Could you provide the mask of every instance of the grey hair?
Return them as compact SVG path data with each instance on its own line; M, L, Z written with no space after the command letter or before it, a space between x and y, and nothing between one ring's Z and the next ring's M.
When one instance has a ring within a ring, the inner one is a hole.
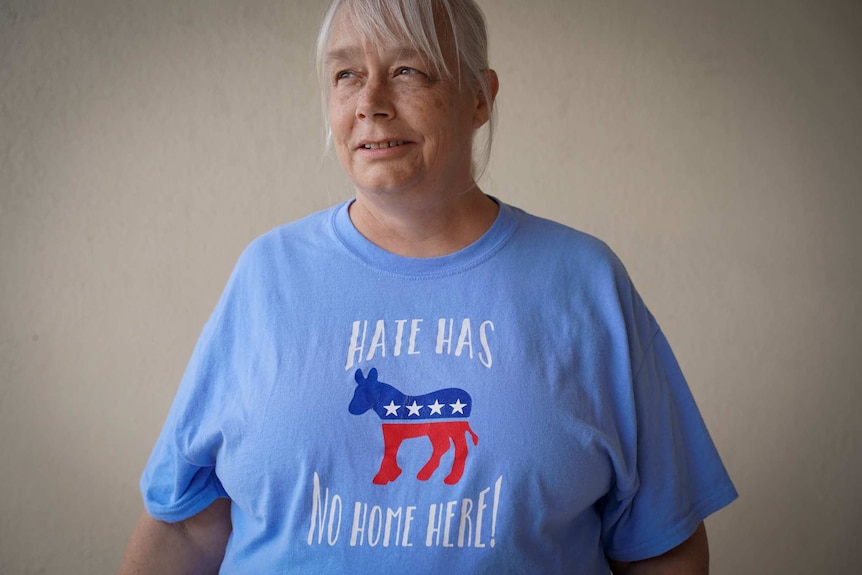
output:
M427 58L438 74L459 82L463 86L463 80L479 85L482 97L490 112L484 133L474 136L473 177L479 179L488 165L496 120L496 111L488 77L484 72L489 69L488 54L488 40L484 15L474 0L333 0L322 22L316 46L316 62L324 114L327 148L331 142L331 130L327 113L331 89L326 68L326 57L333 26L339 9L349 10L350 22L368 38L380 42L405 41ZM450 70L445 61L436 26L442 22L438 19L435 23L435 6L440 8L447 17L444 23L449 24L459 70Z

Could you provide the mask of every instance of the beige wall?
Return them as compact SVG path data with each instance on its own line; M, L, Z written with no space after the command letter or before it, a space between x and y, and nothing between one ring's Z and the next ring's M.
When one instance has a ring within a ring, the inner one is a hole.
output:
M508 201L603 237L619 253L671 339L742 498L710 520L714 573L763 574L847 573L858 567L862 476L859 415L862 385L857 359L862 338L862 232L862 5L856 0L485 0L493 39L492 59L502 81L498 138L485 189ZM349 196L349 188L332 160L321 160L322 137L311 60L312 38L323 7L319 1L243 0L0 0L0 573L108 574L115 569L140 506L136 483L198 333L243 245L267 229Z

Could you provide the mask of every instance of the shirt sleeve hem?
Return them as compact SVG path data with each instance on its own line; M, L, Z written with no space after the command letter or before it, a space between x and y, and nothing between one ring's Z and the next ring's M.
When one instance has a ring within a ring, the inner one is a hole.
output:
M663 532L661 536L652 539L646 542L631 546L606 550L607 556L614 560L628 562L646 559L658 556L676 547L688 539L703 520L707 517L733 502L739 496L733 485L729 485L719 493L695 506L687 516Z
M208 507L215 501L220 498L227 498L226 494L215 486L213 486L193 497L178 504L170 505L161 505L152 501L145 499L144 504L146 510L151 517L158 520L170 523L176 523L189 518L199 513Z

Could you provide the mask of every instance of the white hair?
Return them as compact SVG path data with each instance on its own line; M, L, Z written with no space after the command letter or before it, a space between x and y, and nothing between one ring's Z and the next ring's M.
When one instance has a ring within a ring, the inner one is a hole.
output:
M438 74L457 81L461 87L467 79L468 85L477 83L489 112L489 119L483 132L474 138L473 176L477 179L483 174L488 164L496 119L494 100L488 78L488 43L485 19L481 10L473 0L333 0L323 20L316 45L316 64L322 94L327 146L332 142L328 114L330 87L326 67L326 59L331 33L337 14L342 8L349 11L350 22L367 38L380 42L408 41L415 50L427 58ZM437 28L438 24L448 24L453 41L458 70L450 70L444 57ZM435 20L435 7L439 8L447 18Z

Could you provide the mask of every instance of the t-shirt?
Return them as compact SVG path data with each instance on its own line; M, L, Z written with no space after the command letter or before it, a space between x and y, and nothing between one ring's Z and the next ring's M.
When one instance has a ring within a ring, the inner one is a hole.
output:
M347 202L264 234L245 250L199 339L166 422L140 482L147 510L155 518L174 523L198 513L219 497L230 497L233 528L221 573L608 573L606 555L625 562L658 555L684 541L705 517L734 500L736 494L663 333L637 293L621 263L604 243L583 233L501 203L495 223L479 240L454 254L429 259L400 257L371 244L351 225Z

